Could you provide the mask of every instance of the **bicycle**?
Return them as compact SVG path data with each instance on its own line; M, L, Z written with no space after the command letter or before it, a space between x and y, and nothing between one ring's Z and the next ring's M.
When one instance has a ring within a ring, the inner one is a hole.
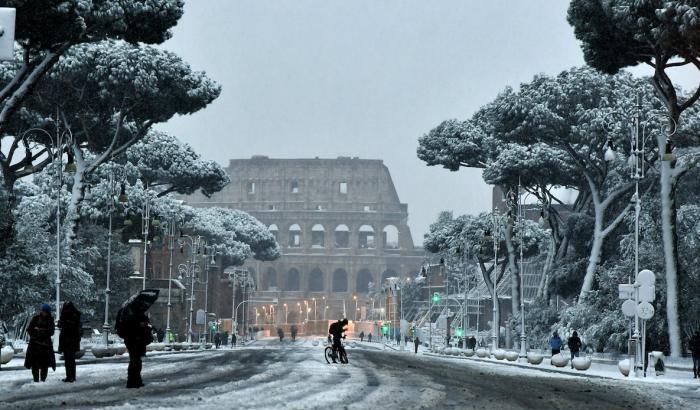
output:
M338 348L337 357L332 344L326 346L324 353L325 358L328 364L332 363L336 357L338 358L342 364L347 364L348 360L346 352L342 342Z

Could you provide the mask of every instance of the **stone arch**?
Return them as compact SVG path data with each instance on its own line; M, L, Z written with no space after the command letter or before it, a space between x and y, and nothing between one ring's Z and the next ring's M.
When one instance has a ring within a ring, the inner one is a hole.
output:
M312 228L311 243L311 248L325 248L325 229L323 225L319 224L315 224Z
M301 290L300 287L300 272L295 268L291 268L287 273L286 282L286 286L285 290L290 291L297 291Z
M277 225L275 224L272 224L267 228L274 237L276 242L277 241L279 244L279 229Z
M381 283L384 284L384 283L387 278L394 277L399 277L399 274L395 271L391 269L386 269L382 274L381 279Z
M399 233L398 228L394 225L386 225L382 231L382 244L385 249L399 249Z
M343 224L339 224L335 229L335 248L350 248L350 231L347 225Z
M324 276L322 271L318 268L314 268L311 272L309 276L309 284L308 289L312 292L320 292L324 291Z
M374 281L372 273L368 269L364 268L359 271L356 278L356 291L359 293L369 293L369 284Z
M359 242L358 246L361 248L370 249L376 248L376 244L374 228L370 225L362 225L359 229Z
M289 232L288 247L293 248L298 248L302 247L302 232L301 228L299 224L292 224L289 228Z
M263 280L263 290L276 290L278 286L278 279L276 270L273 268L268 268L264 275Z
M347 292L348 290L347 272L344 269L340 268L335 270L333 274L332 285L332 292Z

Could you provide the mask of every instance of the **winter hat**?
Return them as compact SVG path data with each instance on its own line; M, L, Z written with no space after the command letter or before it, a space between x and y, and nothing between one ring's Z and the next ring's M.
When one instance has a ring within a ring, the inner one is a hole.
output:
M41 305L41 311L43 311L49 313L51 312L51 308L49 304L45 303Z

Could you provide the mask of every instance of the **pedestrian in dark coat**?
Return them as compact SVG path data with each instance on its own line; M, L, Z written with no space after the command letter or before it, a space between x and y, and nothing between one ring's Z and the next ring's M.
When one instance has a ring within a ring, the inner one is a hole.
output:
M420 344L420 341L418 336L414 336L414 354L417 354L418 348Z
M215 348L218 349L221 343L221 336L219 332L217 332L214 334L214 338Z
M129 354L129 361L127 381L127 388L139 388L144 386L141 375L142 365L142 357L146 355L146 346L152 342L152 329L147 316L146 312L157 299L159 291L158 289L145 289L125 302L117 314L115 325L115 329L118 335L123 338Z
M237 342L237 337L235 333L232 333L231 338L231 343L232 347L235 347Z
M372 335L370 332L368 335L368 342L372 343L370 342L372 342Z
M362 343L365 335L363 331L361 331L359 335L361 341Z
M80 349L81 332L80 313L70 300L64 303L60 314L59 325L61 331L59 335L59 342L58 351L63 354L65 366L66 376L62 381L65 382L74 382L76 379L76 364L75 360L76 354Z
M697 330L690 340L689 343L689 347L692 352L693 366L694 374L694 378L700 377L700 330Z
M574 357L579 357L579 354L582 344L581 340L578 335L577 331L574 331L572 335L568 340L567 344L570 350L571 355L571 359L573 362ZM571 363L571 367L573 370L573 363Z
M49 366L55 371L56 367L55 358L53 350L52 339L55 329L54 320L51 314L51 307L47 304L43 304L39 313L32 318L27 329L30 338L24 365L26 369L31 369L34 382L45 381L47 377Z

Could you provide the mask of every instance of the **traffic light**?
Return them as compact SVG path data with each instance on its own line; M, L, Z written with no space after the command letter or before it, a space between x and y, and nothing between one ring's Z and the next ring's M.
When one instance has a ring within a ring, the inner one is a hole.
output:
M389 330L389 328L388 324L384 324L382 327L382 332L385 334L387 334Z
M463 335L463 329L461 328L456 328L455 331L455 336L456 336L461 338Z
M432 300L435 304L436 303L440 302L440 294L437 292L436 291L433 295Z

